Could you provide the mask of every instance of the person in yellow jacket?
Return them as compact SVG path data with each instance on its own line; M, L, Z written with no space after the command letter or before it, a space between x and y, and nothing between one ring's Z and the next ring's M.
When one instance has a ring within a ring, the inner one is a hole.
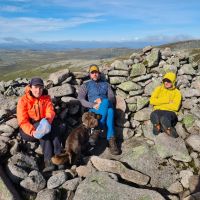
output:
M181 92L175 87L176 75L172 72L170 72L165 74L162 85L159 86L155 88L155 89L152 93L150 99L150 104L153 105L154 110L151 114L150 118L153 125L153 134L158 135L161 131L162 130L168 134L173 137L178 137L178 135L174 127L178 121L177 117L177 113L180 107L182 97Z

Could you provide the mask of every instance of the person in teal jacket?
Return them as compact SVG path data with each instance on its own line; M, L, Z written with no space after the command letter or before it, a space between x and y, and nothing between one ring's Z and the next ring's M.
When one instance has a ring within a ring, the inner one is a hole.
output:
M176 124L178 120L177 119L177 113L180 107L182 97L180 91L175 87L176 75L172 72L170 72L165 74L162 85L156 87L154 91L152 92L150 100L150 104L153 105L154 110L151 114L150 118L153 125L153 134L158 135L161 130L165 131L169 135L174 137L178 137L178 136L174 127Z

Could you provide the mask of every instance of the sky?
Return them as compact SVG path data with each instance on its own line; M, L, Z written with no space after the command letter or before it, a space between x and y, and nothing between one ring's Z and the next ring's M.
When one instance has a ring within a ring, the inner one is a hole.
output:
M64 41L70 40L75 41L134 41L138 42L149 41L153 42L162 41L169 42L192 39L200 39L200 1L196 0L123 0L34 0L0 0L0 42L41 42Z

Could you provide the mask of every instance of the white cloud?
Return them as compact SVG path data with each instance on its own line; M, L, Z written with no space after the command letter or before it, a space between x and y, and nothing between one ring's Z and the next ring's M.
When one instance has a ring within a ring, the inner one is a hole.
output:
M5 12L24 12L25 11L22 7L14 6L0 6L0 11Z
M83 17L76 17L68 19L48 18L47 19L43 18L30 18L26 17L12 18L6 18L0 17L0 24L1 30L0 28L0 33L10 33L14 34L14 32L23 33L27 33L31 32L31 33L40 31L42 32L55 31L78 26L84 24L97 22L102 20L97 17L98 16L85 16Z

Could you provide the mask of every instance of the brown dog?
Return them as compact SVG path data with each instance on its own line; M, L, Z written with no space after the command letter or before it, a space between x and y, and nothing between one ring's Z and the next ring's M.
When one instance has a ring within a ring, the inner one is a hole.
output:
M102 118L100 117L102 116L91 112L87 112L83 114L82 119L82 124L71 132L68 137L66 141L65 146L64 153L60 154L61 155L56 155L53 157L52 158L52 163L56 165L61 165L68 162L70 164L75 164L80 157L81 156L81 152L87 148L89 138L90 134L90 128L94 128L98 126L98 119Z

